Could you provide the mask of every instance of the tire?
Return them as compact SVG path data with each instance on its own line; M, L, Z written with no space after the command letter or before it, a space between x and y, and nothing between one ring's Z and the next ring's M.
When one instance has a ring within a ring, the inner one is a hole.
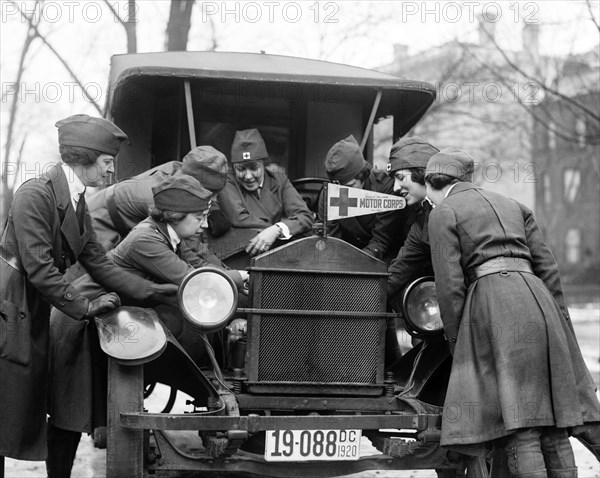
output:
M143 365L125 366L119 364L109 357L108 364L107 449L107 459L106 474L107 478L143 478L143 430L131 429L120 426L120 412L143 411L143 396L144 392L143 379Z

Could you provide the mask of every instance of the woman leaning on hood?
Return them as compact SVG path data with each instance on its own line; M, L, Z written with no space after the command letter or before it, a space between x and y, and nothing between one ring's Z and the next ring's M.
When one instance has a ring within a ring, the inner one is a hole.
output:
M492 445L506 448L511 477L534 478L575 478L578 474L568 435L596 430L600 416L600 406L593 381L583 359L572 328L563 296L557 265L541 234L531 211L520 203L496 193L481 189L462 180L470 173L465 166L474 162L465 151L449 148L430 157L425 174L427 196L436 205L429 217L429 233L438 299L446 336L453 355L453 361L442 421L441 444L468 453L474 453Z
M55 460L52 464L56 476L67 476L71 469L81 432L93 433L94 428L106 425L106 358L99 346L95 324L91 320L87 327L77 327L69 317L57 310L53 310L51 317L51 353L50 370L51 382L49 402L50 428L53 436L58 438L49 442L49 453ZM203 265L197 255L186 246L185 241L193 240L206 228L212 192L202 187L196 179L188 175L172 175L152 189L155 205L151 210L151 215L135 227L117 247L109 252L108 256L117 267L156 283L180 285L186 274ZM172 306L161 304L154 307L160 319L194 359L203 359L204 351L202 340L184 327L182 316L174 302ZM74 283L89 296L93 297L102 291L85 275ZM241 291L248 274L244 271L226 270ZM122 296L123 305L148 306Z

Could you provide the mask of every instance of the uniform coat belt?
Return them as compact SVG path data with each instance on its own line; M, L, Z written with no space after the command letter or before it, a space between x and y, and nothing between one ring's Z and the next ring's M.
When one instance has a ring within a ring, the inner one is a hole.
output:
M19 259L7 250L4 246L0 245L0 260L4 261L4 262L17 271L22 274L24 273L24 270Z
M467 278L469 284L479 279L488 275L497 273L520 272L534 274L529 260L521 258L505 257L502 256L493 258L483 263L468 271Z

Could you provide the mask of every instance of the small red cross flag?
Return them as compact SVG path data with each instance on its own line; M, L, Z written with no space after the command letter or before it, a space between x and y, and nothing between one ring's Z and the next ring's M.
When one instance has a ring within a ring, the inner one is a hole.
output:
M405 207L406 203L404 198L398 196L370 191L362 189L344 186L332 183L327 183L327 220L329 221L346 218L401 209Z

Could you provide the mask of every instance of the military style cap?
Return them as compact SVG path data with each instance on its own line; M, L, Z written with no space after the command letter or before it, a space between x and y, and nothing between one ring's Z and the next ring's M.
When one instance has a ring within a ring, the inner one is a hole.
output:
M327 154L325 162L325 170L330 180L339 182L340 184L344 184L351 180L368 164L364 159L359 145L353 136L351 135L346 138L334 144L330 149Z
M211 146L198 146L187 153L183 159L183 163L181 171L183 174L187 174L197 179L203 187L214 193L216 193L223 189L226 183L228 169L225 155Z
M213 193L202 186L197 179L191 176L183 174L175 174L167 178L156 186L152 188L155 206L163 211L180 212L200 212L206 210L209 206L209 202Z
M390 157L386 168L387 172L391 175L396 171L404 169L417 168L425 168L430 158L440 150L423 139L417 136L401 138L392 147L390 153Z
M58 129L58 140L60 145L65 146L73 146L89 148L114 156L118 153L122 142L127 139L127 135L113 123L103 118L91 117L84 114L77 114L58 121L55 125Z
M261 160L268 160L268 153L264 141L262 137L257 129L246 129L248 130L236 131L231 150L231 162L236 163Z
M466 152L456 148L445 148L430 158L425 171L425 176L432 174L443 174L468 182L472 181L474 166L474 159Z

